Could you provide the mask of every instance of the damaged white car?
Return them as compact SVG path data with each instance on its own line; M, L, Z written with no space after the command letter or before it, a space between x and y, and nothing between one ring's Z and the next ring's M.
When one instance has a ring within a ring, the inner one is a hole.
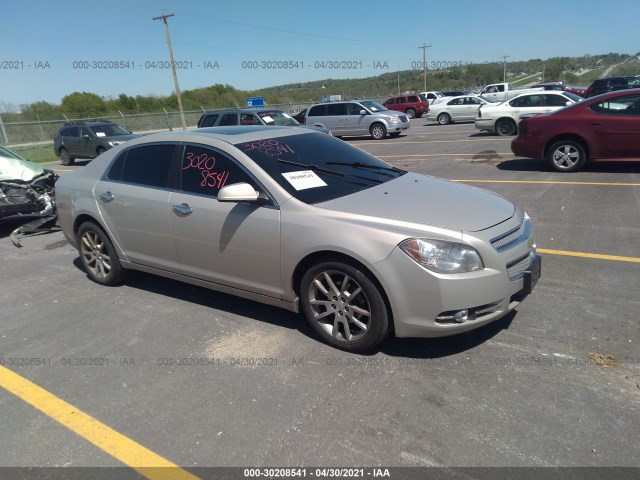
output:
M54 189L57 176L53 171L45 169L39 164L26 160L9 150L0 146L0 222L27 220L37 220L38 226L50 221L55 221L57 216Z

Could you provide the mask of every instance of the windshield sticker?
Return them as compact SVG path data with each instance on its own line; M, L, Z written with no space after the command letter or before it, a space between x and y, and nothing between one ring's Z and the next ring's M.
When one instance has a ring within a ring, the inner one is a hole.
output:
M250 152L254 150L257 150L265 155L269 157L277 157L296 152L287 144L281 144L276 140L270 139L272 140L262 140L243 144L239 146L243 152Z
M311 170L307 170L305 171L299 171L282 173L285 179L298 191L318 187L327 186L327 184Z
M95 132L96 136L99 137L104 137L107 135L103 132Z
M274 121L272 117L267 115L267 116L262 117L263 120L267 123L274 122Z

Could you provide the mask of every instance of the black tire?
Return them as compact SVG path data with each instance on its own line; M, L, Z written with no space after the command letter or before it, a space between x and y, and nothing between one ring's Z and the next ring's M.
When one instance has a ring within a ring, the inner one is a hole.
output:
M547 152L546 159L552 168L560 172L573 172L578 170L583 167L586 162L586 152L584 146L578 142L570 140L562 140L551 145Z
M373 139L377 140L381 140L385 138L387 134L387 132L386 128L383 124L379 123L374 123L370 128L370 133Z
M106 150L106 149L102 147L98 147L96 151L97 155L98 156L99 156L105 152Z
M414 109L410 108L406 110L405 113L406 114L408 118L413 119L411 118L416 118L416 112Z
M514 136L517 132L517 126L515 122L511 119L501 119L496 122L495 129L499 136Z
M451 117L449 114L445 113L442 113L438 115L437 120L440 125L446 125L450 123L451 123Z
M373 348L385 339L389 332L389 312L378 286L369 279L367 275L352 265L336 261L327 261L318 264L309 269L302 278L300 288L303 311L309 323L325 342L340 349L352 352L361 352Z
M62 165L67 166L73 165L74 161L74 159L69 155L68 151L64 148L60 148L59 153Z
M76 241L80 257L83 265L90 279L100 284L109 286L119 284L125 279L128 272L124 269L120 263L116 252L108 236L101 227L90 221L81 224L76 235Z

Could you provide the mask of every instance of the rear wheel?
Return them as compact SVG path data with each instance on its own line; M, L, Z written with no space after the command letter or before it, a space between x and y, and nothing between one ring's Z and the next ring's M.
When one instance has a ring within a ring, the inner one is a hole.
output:
M516 134L517 128L515 121L511 119L501 119L497 121L495 128L498 135L503 136L511 136Z
M370 128L370 133L373 138L377 140L380 140L385 138L387 134L386 128L383 124L379 123L374 123Z
M74 161L74 159L70 157L68 152L65 148L61 148L59 151L59 155L61 160L61 163L66 166L68 166L73 165Z
M105 152L106 150L106 149L102 147L98 147L96 151L97 155L98 156Z
M301 281L301 297L304 314L312 327L328 344L341 349L356 352L368 350L380 343L389 333L389 317L386 305L379 288L363 272L348 264L336 261L328 261L316 265L306 272Z
M547 155L547 160L554 169L561 172L571 172L579 170L586 163L586 153L584 148L580 143L569 140L562 140L554 143L549 149Z
M410 108L406 110L405 113L409 119L414 118L415 118L416 114L416 112L414 109Z
M449 114L445 113L442 113L438 115L437 120L439 124L444 125L451 123L451 118Z
M97 283L108 286L117 284L124 280L127 272L122 268L112 243L104 230L92 222L84 222L80 227L76 236L76 241L82 263L90 278Z

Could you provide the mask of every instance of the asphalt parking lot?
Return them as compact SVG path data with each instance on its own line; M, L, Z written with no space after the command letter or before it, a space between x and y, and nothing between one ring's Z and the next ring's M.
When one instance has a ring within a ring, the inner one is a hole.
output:
M508 317L475 332L442 339L390 339L368 355L347 354L320 343L301 315L146 274L135 274L122 287L103 287L86 279L76 252L59 233L24 238L20 250L9 241L10 227L0 227L1 297L0 359L1 465L19 467L48 466L88 467L175 464L188 471L206 466L433 467L640 467L640 328L640 163L591 165L574 175L553 172L538 161L514 158L508 138L477 132L472 124L437 125L415 118L407 135L382 141L356 138L348 141L396 166L498 192L527 210L534 223L535 238L543 260L542 277L532 295ZM83 166L50 165L61 173Z

